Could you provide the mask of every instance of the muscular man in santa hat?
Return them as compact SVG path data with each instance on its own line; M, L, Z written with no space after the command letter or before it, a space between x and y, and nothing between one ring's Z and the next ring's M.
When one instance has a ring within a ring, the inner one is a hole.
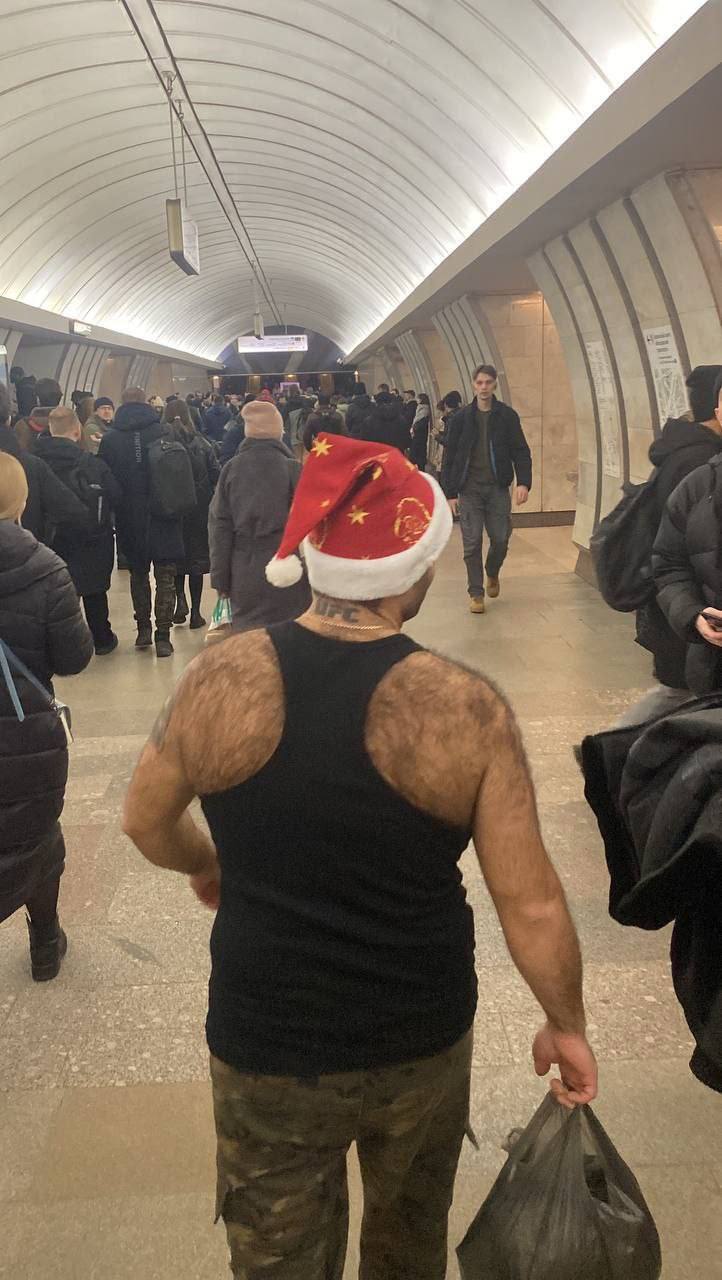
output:
M457 864L472 838L513 959L548 1019L532 1046L538 1074L559 1063L562 1079L551 1086L565 1105L589 1102L596 1093L596 1065L585 1036L580 951L561 886L541 841L530 777L512 713L485 679L419 647L401 632L423 603L452 524L442 489L392 448L320 434L300 480L282 544L266 573L281 592L299 580L301 546L315 599L301 619L231 638L192 662L160 717L132 780L125 811L124 828L151 863L187 874L199 898L216 911L207 1025L218 1142L218 1213L226 1223L234 1276L250 1280L342 1280L348 1223L346 1155L356 1141L364 1188L361 1271L364 1280L443 1280L447 1264L447 1218L468 1113L473 1021L477 1002L473 922ZM212 836L197 828L187 807L199 795Z

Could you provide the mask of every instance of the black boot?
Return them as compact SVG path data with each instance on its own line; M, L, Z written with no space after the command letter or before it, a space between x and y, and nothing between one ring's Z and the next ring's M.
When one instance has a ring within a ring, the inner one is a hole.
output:
M206 621L202 616L198 610L192 610L191 613L189 626L191 630L200 629L206 626Z
M170 632L155 631L155 642L156 654L158 658L171 657L174 652L174 648L170 638Z
M191 602L191 610L190 629L199 629L206 626L206 620L201 616L200 608L203 586L203 575L200 574L196 575L189 575L189 583Z
M153 640L153 634L150 622L138 624L138 633L135 644L136 649L146 649L152 646Z
M57 915L51 929L40 931L34 927L29 917L26 916L30 942L31 967L33 980L39 982L51 980L58 976L63 958L67 950L67 937L60 925Z
M173 624L181 624L185 622L187 618L189 610L188 603L185 593L185 575L176 575L175 580L176 602L175 612L173 618Z

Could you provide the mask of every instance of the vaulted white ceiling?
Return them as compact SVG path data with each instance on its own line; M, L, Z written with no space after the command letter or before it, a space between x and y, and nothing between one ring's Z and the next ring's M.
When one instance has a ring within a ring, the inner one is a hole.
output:
M349 351L373 329L703 3L698 0L279 0L0 0L0 295L211 358L253 323L254 295L252 264L258 276L265 319L316 329ZM175 73L173 97L181 101L188 138L188 204L200 231L202 275L188 278L167 258L164 200L174 193L168 106L161 79Z

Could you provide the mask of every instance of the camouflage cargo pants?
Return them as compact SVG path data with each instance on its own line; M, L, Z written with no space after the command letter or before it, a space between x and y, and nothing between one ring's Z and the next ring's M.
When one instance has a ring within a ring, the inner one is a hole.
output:
M328 1075L309 1080L241 1074L215 1058L211 1059L218 1165L217 1216L224 1218L231 1252L231 1270L236 1280L342 1280L347 1244L348 1221L347 1152L356 1141L364 1189L360 1280L444 1280L447 1264L447 1223L460 1151L468 1119L472 1033L449 1050L435 1057L379 1070Z
M168 564L154 564L155 590L155 624L158 631L165 632L170 630L176 605L175 566ZM131 573L130 586L135 619L138 625L151 625L152 596L149 571L132 569Z

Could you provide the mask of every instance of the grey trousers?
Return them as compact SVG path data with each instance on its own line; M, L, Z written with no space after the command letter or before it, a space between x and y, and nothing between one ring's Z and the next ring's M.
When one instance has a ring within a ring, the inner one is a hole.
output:
M463 544L463 552L467 570L469 596L477 598L484 596L483 536L485 528L490 543L486 560L486 573L494 579L498 576L507 554L511 531L511 496L510 491L495 484L485 484L466 491L459 497L459 515Z

